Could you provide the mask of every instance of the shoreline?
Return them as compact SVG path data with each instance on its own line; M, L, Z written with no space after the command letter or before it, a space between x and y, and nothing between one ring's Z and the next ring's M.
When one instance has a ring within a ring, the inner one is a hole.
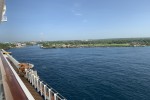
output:
M122 47L149 47L147 46L143 45L145 46L92 46L78 47L44 47L44 46L39 48L44 49L60 49L69 48L67 49L72 48L109 48Z

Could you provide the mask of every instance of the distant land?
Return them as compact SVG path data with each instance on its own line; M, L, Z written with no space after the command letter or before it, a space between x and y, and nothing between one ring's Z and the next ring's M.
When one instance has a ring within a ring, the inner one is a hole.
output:
M94 47L139 47L150 46L150 38L118 38L116 39L97 39L93 40L95 39L85 40L77 40L61 41L47 41L39 42L41 48L79 48Z
M35 41L21 42L17 42L13 43L9 42L2 43L1 41L0 45L0 49L4 49L17 48L25 47L27 46L38 45L42 48L44 49L49 48L81 48L98 47L141 47L150 46L150 38L116 38L114 39L96 39L80 40L74 40L58 41Z
M28 46L31 46L37 44L37 42L30 41L28 42L17 42L13 43L15 42L11 43L11 42L0 43L0 49L5 49L16 48L20 48Z

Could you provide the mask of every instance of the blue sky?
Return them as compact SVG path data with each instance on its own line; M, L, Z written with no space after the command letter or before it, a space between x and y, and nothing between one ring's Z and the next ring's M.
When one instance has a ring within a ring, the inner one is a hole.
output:
M70 40L91 39L117 38L147 37L150 37L150 0L42 0L44 1L38 0L6 0L8 22L0 24L0 41L17 41L40 40L50 40L48 41L57 40Z

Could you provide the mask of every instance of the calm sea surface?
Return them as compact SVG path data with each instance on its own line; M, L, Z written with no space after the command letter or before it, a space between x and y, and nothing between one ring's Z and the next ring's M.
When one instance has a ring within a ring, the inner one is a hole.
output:
M55 89L65 97L69 100L150 100L150 47L130 47L98 48L86 48L52 49L41 49L37 46L33 46L29 47L22 48L9 50L15 58L21 62L26 62L33 63L38 73L42 80L43 80Z

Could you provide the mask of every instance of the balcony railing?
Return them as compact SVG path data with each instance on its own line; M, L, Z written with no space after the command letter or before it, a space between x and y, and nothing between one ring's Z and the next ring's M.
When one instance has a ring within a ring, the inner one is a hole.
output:
M41 80L37 74L37 72L32 70L33 69L28 69L30 70L26 70L26 75L25 76L28 80L34 87L37 91L38 92L42 95L40 96L44 96L44 99L47 100L68 100L61 95L55 90L51 87Z
M37 91L38 92L42 95L40 96L43 96L45 100L68 100L64 97L50 86L44 82L40 79L37 73L37 71L35 71L32 69L26 69L25 72L26 72L25 77ZM8 58L14 63L17 68L19 68L18 64L20 63L16 60L16 59L11 56L12 55L7 54ZM4 52L7 52L3 50L1 50Z

